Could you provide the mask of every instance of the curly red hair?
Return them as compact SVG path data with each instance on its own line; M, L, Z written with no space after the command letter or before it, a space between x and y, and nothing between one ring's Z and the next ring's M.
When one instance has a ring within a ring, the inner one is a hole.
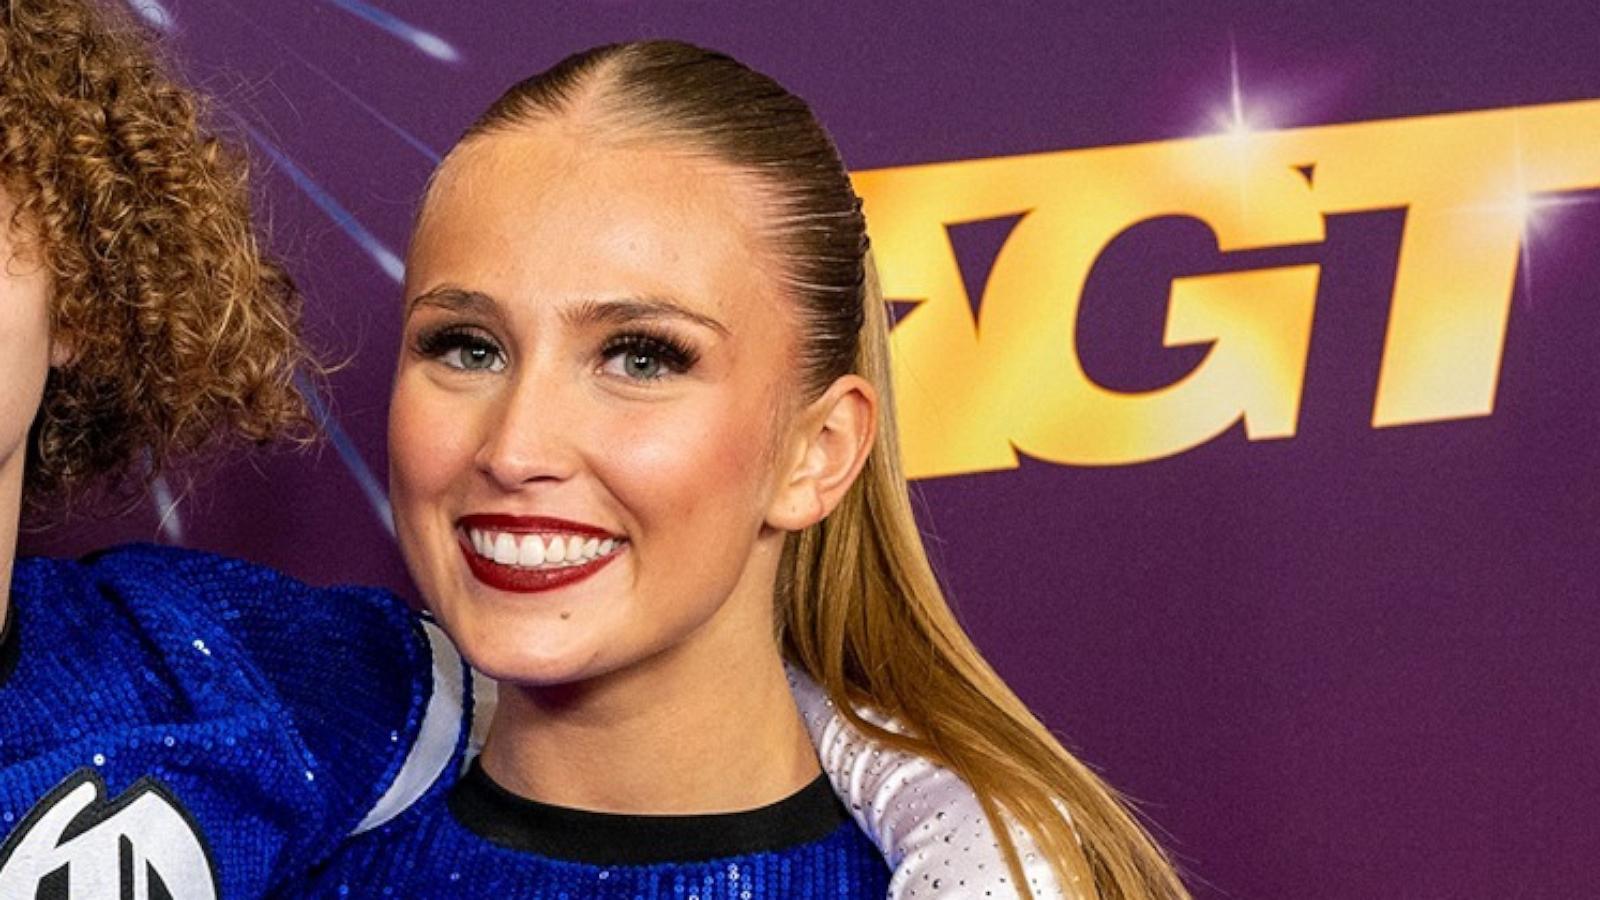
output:
M123 18L83 0L8 0L0 5L0 179L18 208L12 226L40 247L53 275L52 335L71 349L73 361L52 371L30 439L26 494L31 507L94 487L102 491L142 486L175 457L197 453L231 436L259 442L308 431L310 423L294 374L309 361L297 336L301 298L281 266L264 254L252 225L244 157L225 146L206 126L200 99L167 74L147 37Z

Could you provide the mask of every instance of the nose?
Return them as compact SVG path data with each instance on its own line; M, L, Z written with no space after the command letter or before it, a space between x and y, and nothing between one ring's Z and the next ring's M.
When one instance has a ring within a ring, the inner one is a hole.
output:
M560 482L573 476L578 458L573 442L571 407L567 393L549 379L536 379L531 372L524 372L500 400L474 459L477 469L504 491L513 491L538 481Z

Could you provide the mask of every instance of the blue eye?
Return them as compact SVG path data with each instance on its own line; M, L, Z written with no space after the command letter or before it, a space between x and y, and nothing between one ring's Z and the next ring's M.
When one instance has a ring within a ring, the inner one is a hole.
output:
M505 369L506 361L504 353L496 343L485 335L459 328L448 328L440 331L427 333L418 338L417 350L424 355L437 360L450 368L468 372L497 372Z
M622 374L632 379L641 380L651 380L661 377L664 364L659 358L647 352L627 351L617 355L618 364Z
M487 346L464 346L448 351L442 358L446 365L469 371L498 371L504 368L504 360L494 348Z
M633 381L652 381L687 371L695 364L697 357L691 349L665 337L637 333L620 335L608 342L602 352L606 362L605 371Z

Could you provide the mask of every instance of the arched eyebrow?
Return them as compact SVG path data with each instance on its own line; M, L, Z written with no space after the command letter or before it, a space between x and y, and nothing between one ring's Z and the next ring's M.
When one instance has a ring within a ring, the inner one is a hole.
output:
M611 298L578 301L562 311L562 318L570 327L577 327L667 319L675 319L692 323L726 336L730 333L728 328L715 318L687 308L675 300L657 296ZM432 306L453 312L500 317L500 304L488 294L447 285L436 288L414 297L407 305L407 317L419 306Z
M614 325L642 321L673 319L690 322L725 336L730 333L728 328L715 318L690 309L670 298L655 296L644 296L597 300L587 300L574 304L563 311L563 319L571 326L606 324Z
M420 306L432 306L454 312L474 313L486 316L499 317L498 303L490 296L480 292L466 290L448 285L432 289L411 299L407 305L406 314L408 318Z

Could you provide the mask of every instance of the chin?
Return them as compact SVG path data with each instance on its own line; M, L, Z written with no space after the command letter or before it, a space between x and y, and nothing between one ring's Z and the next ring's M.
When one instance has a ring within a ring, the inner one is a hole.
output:
M602 643L593 635L574 633L568 622L507 623L490 620L454 627L450 622L445 624L463 656L475 670L498 683L537 687L551 687L579 682L604 674L614 668L603 660Z

